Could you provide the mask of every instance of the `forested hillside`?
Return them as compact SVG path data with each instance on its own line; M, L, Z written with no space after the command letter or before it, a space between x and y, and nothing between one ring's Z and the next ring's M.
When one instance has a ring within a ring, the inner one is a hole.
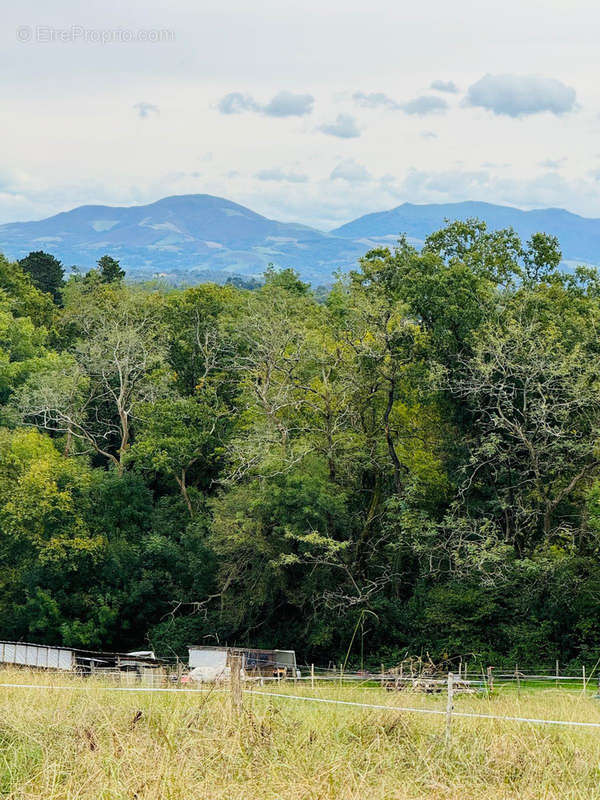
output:
M401 241L396 250L374 250L323 299L289 271L266 273L264 285L254 291L207 284L184 290L126 284L117 262L104 257L96 270L61 281L60 266L37 253L19 263L0 262L0 638L122 649L151 644L159 654L184 653L187 642L242 643L297 649L299 656L320 663L349 654L352 664L390 662L406 653L475 653L492 663L544 664L595 657L600 643L600 275L588 268L563 276L557 240L539 233L523 244L511 230L493 232L474 220L429 235L422 252Z

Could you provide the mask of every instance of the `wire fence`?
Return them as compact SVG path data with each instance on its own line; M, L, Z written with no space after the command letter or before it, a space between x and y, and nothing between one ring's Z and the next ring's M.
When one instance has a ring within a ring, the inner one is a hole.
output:
M419 714L442 716L448 717L448 710L369 703L362 703L353 701L297 695L281 693L248 690L244 691L255 696L275 697L289 700L310 702L331 705ZM472 712L459 712L452 710L451 715L455 717L519 722L535 724L567 726L573 727L600 728L600 722L589 722L569 720L561 720L489 714Z
M241 694L255 698L267 698L335 707L382 711L386 712L429 715L446 718L446 735L449 736L452 718L483 720L588 729L600 729L600 721L564 720L549 718L494 714L470 711L457 711L454 707L454 696L455 692L454 675L450 672L445 680L435 679L440 685L444 683L447 690L447 702L446 709L384 703L378 703L284 692L266 691L256 682L249 688L243 688L245 682L238 674L237 682L233 675L229 687L213 684L193 688L179 684L168 686L102 685L90 680L79 680L64 684L4 682L0 683L0 689L60 692L64 691L99 692L157 693L173 696L186 695L200 695L207 697L213 694L223 694L232 695L232 707L242 709ZM235 691L239 692L239 698L234 697Z
M320 667L310 665L272 675L248 670L244 671L244 680L262 683L320 683L380 686L399 689L405 687L418 686L424 683L432 685L446 683L446 673L437 672L403 673L397 670L373 671L353 671ZM600 687L600 673L594 669L588 673L583 669L580 675L551 673L503 672L495 672L491 667L486 670L453 672L458 682L475 687L494 687L534 684L544 684L548 686L587 687ZM141 683L153 685L169 684L196 680L188 667L181 662L177 664L162 664L155 668L135 669L99 668L84 672L43 668L37 670L45 673L76 674L87 679L101 679L118 683ZM0 664L0 674L3 669L32 669L31 665L23 665L11 663Z

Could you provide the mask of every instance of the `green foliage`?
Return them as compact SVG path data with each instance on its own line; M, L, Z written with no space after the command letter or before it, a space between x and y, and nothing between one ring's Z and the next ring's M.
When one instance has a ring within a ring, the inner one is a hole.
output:
M119 261L108 255L104 255L97 262L98 271L101 282L106 283L120 282L125 276L125 271L120 266Z
M14 390L26 380L29 376L42 368L50 356L45 346L47 341L47 331L43 328L37 328L29 317L16 317L10 310L10 304L6 296L0 292L0 418L8 419L2 412L2 406L6 404Z
M73 275L61 291L63 305L57 308L20 267L0 259L0 458L0 636L123 649L150 642L159 652L182 655L191 639L294 648L315 662L336 658L390 660L408 651L439 657L460 653L476 659L532 666L593 656L600 643L600 372L600 276L588 267L561 275L558 242L540 233L523 244L512 230L490 231L477 219L453 223L429 237L420 252L401 239L395 249L373 250L326 295L314 292L291 270L268 270L263 282L173 290L125 285L118 263L106 255L88 275Z
M0 253L0 289L3 293L11 313L17 317L29 317L34 326L50 328L56 320L56 309L51 297L38 289L33 283L30 275L25 273L19 263L11 263Z
M7 632L18 638L26 633L41 633L52 641L57 641L63 613L75 599L68 596L69 587L80 587L83 576L95 568L103 547L103 537L92 533L86 521L85 499L92 477L86 465L74 460L64 460L48 438L34 431L20 430L13 432L3 430L0 434L0 529L2 533L0 548L0 604Z
M206 489L210 487L211 476L217 471L221 455L221 442L227 426L227 412L217 396L210 392L203 392L196 398L171 398L158 400L153 403L141 403L137 409L138 424L135 441L125 460L134 462L139 469L148 470L174 478L178 485L189 512L193 517L194 509L188 488L188 482L192 476L197 486Z
M18 262L23 271L31 277L32 282L40 291L50 294L56 303L60 303L61 291L64 284L64 270L61 262L50 254L43 251L33 251Z

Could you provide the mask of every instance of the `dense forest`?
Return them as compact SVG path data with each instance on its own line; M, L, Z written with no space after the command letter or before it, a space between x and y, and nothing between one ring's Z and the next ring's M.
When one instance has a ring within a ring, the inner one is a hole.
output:
M161 655L185 654L185 644L220 642L296 649L299 659L323 663L349 655L349 664L390 664L408 654L473 654L490 663L537 665L596 660L600 643L600 275L590 267L562 274L558 241L541 233L523 244L512 230L490 231L476 219L452 224L429 237L420 251L401 239L394 250L374 249L326 292L315 293L290 270L269 270L259 286L201 284L191 288L128 284L118 262L106 255L89 273L73 272L65 282L61 263L39 251L16 263L0 259L0 638L121 650L150 645Z

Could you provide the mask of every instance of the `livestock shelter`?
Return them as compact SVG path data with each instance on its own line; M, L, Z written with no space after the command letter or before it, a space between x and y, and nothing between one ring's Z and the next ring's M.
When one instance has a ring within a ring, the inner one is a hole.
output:
M295 651L275 649L271 650L254 648L188 645L188 662L190 669L199 669L214 673L220 671L224 673L230 668L230 655L235 654L242 656L242 667L246 676L269 677L294 677L297 673L297 669Z
M23 642L10 642L0 641L0 663L2 664L64 670L74 670L76 665L76 658L74 649L55 646L42 645Z
M78 648L73 648L24 642L16 642L0 641L0 665L6 665L87 673L103 671L135 672L141 675L147 671L159 668L161 664L150 651L145 651L130 653L116 653L89 651Z

